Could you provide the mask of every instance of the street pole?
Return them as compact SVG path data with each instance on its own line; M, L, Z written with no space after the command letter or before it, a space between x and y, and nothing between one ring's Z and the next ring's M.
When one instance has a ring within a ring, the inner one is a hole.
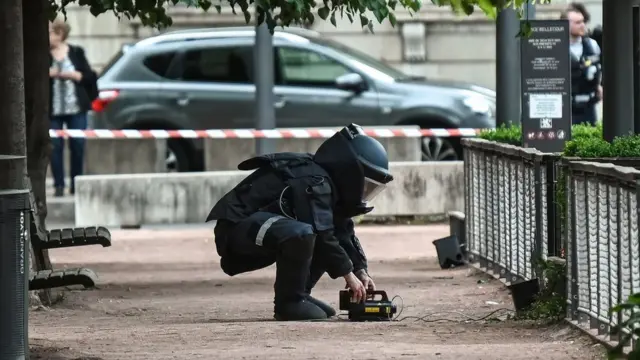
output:
M634 134L640 134L640 57L640 6L634 5L632 13L633 15L633 26L632 30L633 38L633 71L634 91L633 95L634 111Z
M605 0L603 4L603 44L602 55L604 60L603 67L603 73L606 86L603 102L603 136L605 140L611 141L616 137L627 135L634 131L634 86L633 75L634 71L633 54L633 27L632 2L628 0Z
M273 38L265 21L261 24L256 26L256 32L254 50L254 70L256 102L256 129L262 130L267 129L274 129L276 126L276 118L274 104L274 63L273 59L274 55ZM256 141L256 155L261 155L275 152L275 145L273 139L259 138Z
M520 27L520 23L516 11L510 7L499 11L496 23L496 126L512 124L519 125L521 121L520 76L520 53L519 42L517 37Z

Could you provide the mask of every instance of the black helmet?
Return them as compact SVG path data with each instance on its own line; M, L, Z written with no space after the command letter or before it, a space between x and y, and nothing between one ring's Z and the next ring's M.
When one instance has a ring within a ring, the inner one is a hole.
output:
M374 208L367 207L367 203L375 198L393 178L389 170L389 163L386 150L380 142L366 134L359 125L351 124L338 132L321 144L314 156L314 160L328 172L337 188L339 197L338 204L345 216L353 216L369 212Z

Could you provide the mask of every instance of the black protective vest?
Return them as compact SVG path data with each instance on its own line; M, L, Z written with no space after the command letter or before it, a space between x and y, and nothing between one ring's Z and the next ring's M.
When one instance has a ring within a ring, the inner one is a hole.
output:
M578 108L590 106L598 102L597 95L597 89L600 83L601 73L600 55L596 55L591 43L590 38L586 37L582 37L583 52L580 58L576 60L575 56L571 55L571 70L572 100L574 108ZM595 66L595 72L590 69L592 65ZM591 72L591 77L589 77L589 72Z
M256 170L241 182L231 191L221 198L212 209L206 221L224 219L236 223L259 211L266 211L288 216L294 216L297 220L312 225L317 233L334 229L333 209L336 201L331 180L327 172L313 161L313 155L306 153L277 153L252 158L244 161L237 166L239 170ZM286 206L285 214L281 212L281 205Z
M335 217L334 213L337 197L334 184L326 171L313 160L313 155L305 153L277 153L251 158L239 164L238 170L255 170L215 204L206 221L223 219L235 223L242 221L258 211L263 211L294 218L299 221L312 225L316 233L330 234L338 239L338 244L346 253L353 264L354 271L362 269L367 270L367 259L358 239L353 232L354 222L349 218ZM216 243L219 254L224 258L224 245ZM334 255L341 251L333 251Z

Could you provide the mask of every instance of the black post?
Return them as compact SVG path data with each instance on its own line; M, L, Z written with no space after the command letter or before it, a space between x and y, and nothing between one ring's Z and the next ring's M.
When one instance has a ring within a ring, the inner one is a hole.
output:
M0 331L0 359L15 360L27 359L29 355L28 342L28 308L29 248L30 210L29 191L25 189L9 189L0 186ZM0 155L0 171L23 168L25 161L25 156ZM22 176L22 172L20 170L9 172L15 177Z
M519 125L521 113L520 84L520 65L519 54L520 52L518 35L520 28L520 21L515 10L510 7L499 11L496 24L496 122L497 126L510 124Z
M633 10L632 12L633 16L632 20L633 26L632 30L633 40L633 68L634 90L633 98L634 108L634 134L640 134L640 103L639 105L640 97L640 6L633 6Z
M603 75L606 83L606 87L603 102L603 130L605 140L612 141L615 137L627 135L634 131L634 97L629 95L634 93L634 81L632 77L634 65L633 60L633 34L632 25L633 21L631 12L632 2L628 0L605 0L603 4L603 49L602 53L605 60L603 68Z

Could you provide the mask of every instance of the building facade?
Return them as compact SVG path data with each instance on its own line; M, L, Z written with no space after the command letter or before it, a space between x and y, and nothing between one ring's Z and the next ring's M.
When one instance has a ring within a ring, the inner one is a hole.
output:
M495 89L495 23L479 12L470 16L456 15L446 7L437 7L428 2L419 13L412 16L404 11L396 12L397 24L394 28L387 20L381 24L374 22L374 33L361 28L358 21L352 24L346 18L337 20L337 28L316 16L316 22L311 28L336 41L365 52L410 74L439 79L447 79L471 82ZM67 20L71 27L69 41L85 47L90 62L95 69L99 70L125 45L160 32L158 30L142 27L137 20L119 19L108 13L95 17L85 8L75 6L68 9ZM234 15L228 7L219 14L213 10L208 13L189 8L172 8L170 12L174 24L170 30L207 27L245 25L243 15ZM559 0L549 5L537 6L537 19L557 18L567 0ZM592 24L602 23L601 0L592 0L587 4L593 16Z

